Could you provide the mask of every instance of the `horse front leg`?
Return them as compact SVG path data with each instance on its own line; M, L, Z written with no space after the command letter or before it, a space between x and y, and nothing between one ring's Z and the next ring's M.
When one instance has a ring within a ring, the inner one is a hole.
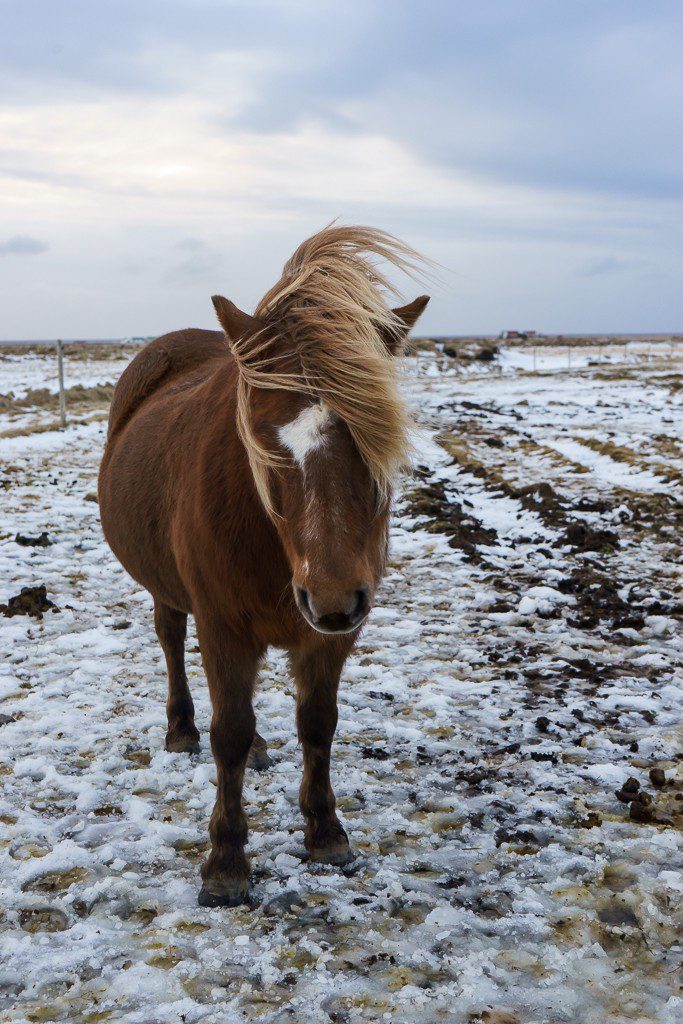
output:
M217 786L216 801L209 825L211 851L200 872L203 882L198 903L203 906L233 906L249 901L249 863L244 849L247 838L247 821L242 804L242 790L245 767L255 734L255 720L252 705L253 691L261 652L248 648L216 622L206 621L197 616L197 633L210 692L213 713L210 731L211 746L217 769Z
M305 819L305 844L311 860L322 863L343 864L349 859L350 853L348 838L336 815L336 803L330 780L331 747L338 720L337 695L340 674L349 649L332 642L314 651L290 653L291 663L296 682L297 704L297 729L303 752L303 774L299 796L300 807Z

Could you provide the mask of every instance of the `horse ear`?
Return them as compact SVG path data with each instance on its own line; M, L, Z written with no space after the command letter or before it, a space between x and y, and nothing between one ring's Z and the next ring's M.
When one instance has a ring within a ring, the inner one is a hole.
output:
M261 325L258 319L243 312L233 303L222 296L214 295L212 301L220 324L232 350L242 340L258 331Z
M396 355L402 354L409 333L430 301L430 297L424 294L405 306L395 308L391 311L400 322L394 330L385 330L382 334L383 341L391 354Z

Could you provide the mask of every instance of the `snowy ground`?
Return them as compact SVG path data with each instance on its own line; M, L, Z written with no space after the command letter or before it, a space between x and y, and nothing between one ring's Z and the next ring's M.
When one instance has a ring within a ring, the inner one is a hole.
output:
M255 906L211 911L196 906L199 865L205 853L215 773L208 748L209 704L194 637L189 642L189 673L204 743L198 758L163 751L165 678L151 620L151 600L126 577L102 541L93 491L104 434L103 406L83 411L64 433L51 429L53 409L6 409L0 420L0 602L28 585L43 584L59 612L0 618L0 722L0 1021L156 1022L431 1022L503 1024L680 1024L683 1010L678 974L683 881L681 731L683 664L681 563L683 451L680 435L682 347L568 369L560 362L534 375L518 350L495 363L467 367L430 351L410 360L410 389L421 418L416 477L406 481L397 509L391 568L378 606L344 675L333 773L339 808L357 855L345 870L305 864L297 795L302 759L294 734L292 690L280 655L269 657L257 699L258 727L270 743L274 767L246 781ZM0 394L48 384L0 355ZM614 795L633 776L653 801L627 804ZM21 547L13 536L46 531L52 547ZM652 785L651 768L664 769L666 785Z
M13 346L10 352L4 352L0 345L0 364L2 368L0 379L0 393L10 393L16 398L22 398L31 390L47 389L55 394L58 390L58 368L56 346L53 351L44 346L40 350L23 352L19 346ZM130 359L133 346L113 343L96 345L89 348L81 344L75 346L65 345L65 388L78 384L88 387L115 381Z

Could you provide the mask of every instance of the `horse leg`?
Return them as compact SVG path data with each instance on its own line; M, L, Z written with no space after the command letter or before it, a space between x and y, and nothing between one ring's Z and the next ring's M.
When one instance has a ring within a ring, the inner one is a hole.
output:
M335 813L336 803L330 780L330 765L331 747L338 719L337 694L340 673L348 652L318 650L312 652L292 652L291 661L296 682L297 700L297 726L299 738L302 744L304 769L299 796L300 807L306 821L305 844L312 860L321 863L344 864L350 857L348 838Z
M199 733L194 724L194 707L188 684L185 670L184 649L186 634L187 614L176 610L155 599L154 610L154 620L156 632L165 656L168 674L168 685L166 749L172 752L198 753L199 749Z
M252 699L260 652L248 651L216 623L206 623L197 617L197 631L211 697L213 713L210 732L211 746L217 769L217 786L216 801L209 825L211 851L201 870L203 883L198 902L203 906L234 906L248 901L249 891L248 885L249 865L244 849L247 838L247 822L242 805L242 790L245 767L255 734L255 722Z

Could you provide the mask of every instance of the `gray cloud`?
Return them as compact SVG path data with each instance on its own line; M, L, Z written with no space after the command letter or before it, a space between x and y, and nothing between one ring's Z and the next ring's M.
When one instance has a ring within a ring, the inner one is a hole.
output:
M599 4L549 4L544 0L491 0L483 5L452 4L452 0L432 0L418 12L410 0L349 0L343 5L305 0L295 3L195 0L123 0L115 5L97 5L84 0L38 1L14 5L13 28L0 42L0 87L7 103L45 102L45 94L97 98L115 94L187 96L199 91L214 96L218 109L225 95L226 113L215 118L226 134L237 129L261 133L287 132L312 119L341 132L381 132L429 159L501 182L653 197L683 197L683 66L678 53L683 27L683 7L674 0L606 0ZM229 110L231 58L253 57L252 90L237 112Z
M505 322L527 322L563 330L680 328L679 268L683 262L683 119L682 6L675 0L602 0L600 4L496 0L477 5L435 0L421 7L407 0L122 0L96 5L89 0L10 0L12 31L0 34L0 105L10 124L0 170L20 220L6 222L5 233L21 232L0 246L0 254L45 251L45 223L61 260L45 261L45 278L38 279L30 261L6 261L0 288L6 331L51 332L52 318L73 319L72 333L144 333L211 316L208 294L223 289L246 307L265 291L298 241L334 217L377 224L405 237L450 269L449 281L425 315L425 330L498 330Z
M5 241L0 243L0 256L27 255L36 255L44 252L49 249L49 243L27 235L22 235L18 234L11 237Z

